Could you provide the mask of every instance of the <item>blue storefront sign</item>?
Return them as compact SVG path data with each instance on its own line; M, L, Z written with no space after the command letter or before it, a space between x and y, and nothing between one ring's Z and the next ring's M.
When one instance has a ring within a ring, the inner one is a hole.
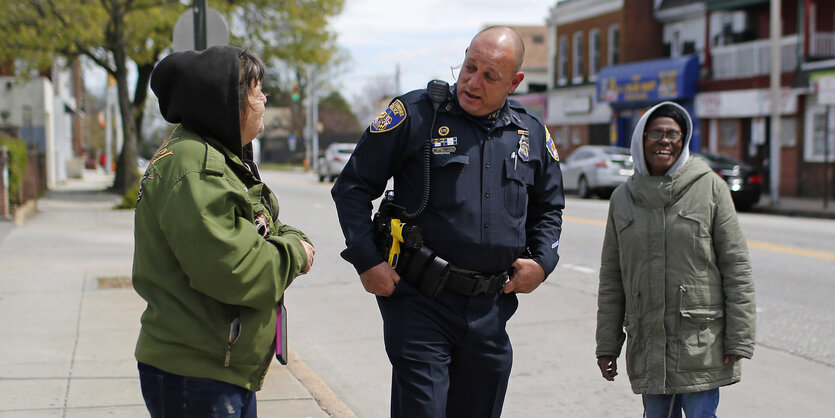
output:
M621 146L629 147L633 127L646 109L662 101L674 101L682 105L694 117L694 100L697 90L700 67L697 54L684 57L644 61L606 67L599 72L596 88L598 101L607 102L615 112L612 119L611 134L611 143ZM698 150L700 146L699 123L694 119L694 131L690 146L691 150Z

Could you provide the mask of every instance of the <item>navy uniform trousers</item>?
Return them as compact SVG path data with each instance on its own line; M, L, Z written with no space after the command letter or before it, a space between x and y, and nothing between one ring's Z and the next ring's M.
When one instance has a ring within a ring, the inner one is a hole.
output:
M392 366L391 417L500 417L512 365L512 347L505 328L507 321L517 309L518 302L515 294L495 294L468 296L442 291L433 299L426 298L402 278L390 297L377 297L384 325L385 347Z

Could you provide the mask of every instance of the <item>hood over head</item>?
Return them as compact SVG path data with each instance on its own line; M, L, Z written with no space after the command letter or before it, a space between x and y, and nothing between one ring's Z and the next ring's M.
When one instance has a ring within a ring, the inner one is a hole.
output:
M650 116L661 108L668 108L674 112L679 114L680 118L685 121L685 126L681 126L683 133L681 153L676 161L667 172L666 175L671 175L675 173L686 163L689 158L689 145L692 135L693 128L691 119L686 109L674 102L667 101L656 105L651 108L644 113L638 122L633 132L632 137L630 150L637 173L641 175L649 175L649 170L646 164L644 152L644 141L643 136Z
M202 136L212 138L218 141L235 154L241 155L242 148L240 127L239 82L240 65L239 58L241 48L229 46L214 46L202 51L186 51L172 53L160 61L152 72L150 84L153 91L158 98L160 111L165 120L175 124L179 123Z

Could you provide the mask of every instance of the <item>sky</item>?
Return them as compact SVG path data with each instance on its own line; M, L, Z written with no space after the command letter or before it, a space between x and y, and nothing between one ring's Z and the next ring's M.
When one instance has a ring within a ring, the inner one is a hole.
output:
M350 101L367 90L369 83L381 83L384 78L394 80L398 63L400 70L400 93L425 87L428 81L437 78L453 83L450 67L460 64L464 56L464 52L473 36L486 25L545 25L550 9L556 4L556 0L418 0L408 1L388 0L346 0L342 14L331 19L332 28L338 35L337 43L350 57L346 70L333 84L341 87L343 96Z

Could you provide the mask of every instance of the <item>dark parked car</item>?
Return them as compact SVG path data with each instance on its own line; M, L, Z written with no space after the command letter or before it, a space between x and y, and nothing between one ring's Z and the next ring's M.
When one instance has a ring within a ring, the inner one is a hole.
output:
M736 209L740 211L747 211L754 205L759 202L762 191L762 176L752 167L740 161L730 157L722 155L706 153L694 153L693 156L702 159L707 162L711 169L722 177L728 184Z

